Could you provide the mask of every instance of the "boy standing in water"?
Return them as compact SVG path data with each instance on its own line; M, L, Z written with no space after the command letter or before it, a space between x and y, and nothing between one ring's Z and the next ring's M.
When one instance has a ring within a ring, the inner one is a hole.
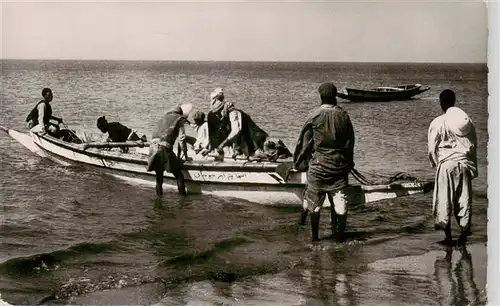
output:
M435 184L433 198L433 212L435 228L443 230L445 234L444 244L452 245L451 222L451 217L453 213L460 227L461 233L457 242L460 245L465 245L470 232L471 224L472 179L478 176L477 165L477 139L474 125L466 113L455 105L455 93L448 89L441 92L439 98L441 107L444 114L434 119L431 123L428 130L428 155L432 168L437 167L435 179Z

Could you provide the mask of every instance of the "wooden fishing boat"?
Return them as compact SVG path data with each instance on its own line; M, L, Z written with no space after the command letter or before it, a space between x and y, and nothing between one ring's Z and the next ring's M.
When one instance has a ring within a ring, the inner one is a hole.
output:
M338 97L349 100L354 102L373 101L371 102L381 101L395 101L408 100L415 96L420 94L430 89L430 87L422 88L422 84L413 84L409 85L404 85L389 87L378 87L366 90L350 88L345 87L337 93Z
M184 162L184 174L188 193L204 193L219 196L237 198L259 203L271 205L302 205L302 196L306 181L306 173L290 171L291 165L290 160L275 162L251 162L244 160L237 160L227 159L223 161L216 161L210 156L205 159L201 159ZM121 153L102 149L103 147L118 146L122 145L131 147L144 146L144 143L104 143L96 144L67 142L47 135L41 136L32 132L24 133L0 126L0 129L7 133L14 139L31 151L42 157L47 158L65 166L80 165L96 169L129 182L155 186L155 177L154 172L146 172L147 154L136 152ZM420 193L425 193L432 189L433 183L421 181L411 180L407 181L396 181L389 184L372 186L357 184L350 187L348 193L351 204L366 203ZM169 173L165 172L165 187L176 188L175 178Z

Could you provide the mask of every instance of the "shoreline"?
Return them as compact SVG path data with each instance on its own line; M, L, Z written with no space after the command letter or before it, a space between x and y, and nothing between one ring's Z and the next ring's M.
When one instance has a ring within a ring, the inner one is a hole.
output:
M342 279L344 289L336 289L333 298L343 297L349 300L357 300L356 304L376 304L382 301L388 305L400 305L401 301L395 300L388 291L394 286L392 278L397 274L398 282L413 284L416 288L399 288L407 305L430 305L433 301L426 301L431 298L426 295L426 291L418 290L422 283L427 283L441 294L445 302L455 298L473 305L486 305L486 294L487 254L486 243L473 243L467 246L465 253L458 248L431 249L420 255L408 255L376 260L366 265L360 273L337 273L336 280ZM321 267L318 271L293 267L286 271L243 278L231 283L206 280L180 284L168 290L162 282L145 283L141 285L93 292L65 300L47 300L41 303L47 305L166 305L180 303L192 303L228 305L272 305L277 302L289 305L300 305L306 302L322 303L321 299L316 297L318 295L307 285L333 281ZM299 283L292 281L290 275L301 275ZM321 255L325 253L325 249L310 251ZM415 293L406 296L405 289L412 289ZM447 253L446 249L453 251Z

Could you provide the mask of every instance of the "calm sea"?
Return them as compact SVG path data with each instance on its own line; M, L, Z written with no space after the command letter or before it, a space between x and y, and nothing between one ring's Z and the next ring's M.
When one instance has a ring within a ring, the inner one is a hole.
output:
M25 132L25 116L40 99L42 87L50 87L54 92L53 114L62 117L70 128L98 135L96 119L104 114L111 121L118 121L150 136L154 126L166 110L178 103L192 102L196 109L208 111L210 90L223 86L227 98L249 114L274 138L282 139L292 150L307 113L319 103L316 89L323 81L332 81L338 86L364 87L419 83L432 88L412 101L373 103L340 103L350 115L356 134L355 156L357 169L375 174L389 175L401 171L429 179L433 174L426 157L426 133L430 121L441 113L437 98L441 90L449 88L456 92L459 106L469 114L476 126L479 142L479 176L473 183L473 233L466 253L455 249L450 253L436 243L443 235L433 230L431 215L432 193L379 202L375 205L351 208L348 221L349 243L339 245L328 239L311 248L309 223L304 227L296 226L298 210L268 207L254 203L197 195L182 198L169 189L161 201L156 199L154 189L132 185L85 168L65 168L37 157L3 133L0 137L0 209L0 300L13 304L37 304L252 305L459 305L484 303L486 277L487 205L487 65L462 64L260 63L63 61L25 61L3 60L2 64L0 99L1 125ZM322 213L321 237L329 234L329 213Z

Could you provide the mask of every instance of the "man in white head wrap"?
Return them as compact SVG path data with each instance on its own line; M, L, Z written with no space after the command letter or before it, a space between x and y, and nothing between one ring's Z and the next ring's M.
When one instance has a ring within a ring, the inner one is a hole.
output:
M223 105L224 97L223 89L219 87L220 88L215 88L214 91L212 91L210 95L211 105L211 110L215 112L221 109Z
M454 106L456 98L454 92L448 89L441 92L439 99L444 114L434 119L429 126L428 135L428 154L432 167L437 167L435 179L435 184L433 198L433 212L435 227L445 232L445 238L444 243L448 245L452 244L451 225L452 212L462 230L457 243L464 246L470 233L471 223L472 179L478 176L477 165L477 139L474 125L467 114L462 110Z
M229 132L225 127L223 123L223 119L222 110L225 104L224 99L224 93L222 88L218 87L213 90L210 94L210 110L206 115L209 141L208 151L206 149L202 155L207 155L209 152L218 147L218 146L227 136Z
M249 158L254 155L257 150L262 150L266 139L268 137L267 133L260 128L251 118L248 114L236 108L232 102L224 101L224 94L222 88L217 88L210 94L211 102L211 109L207 117L210 139L210 147L218 152L221 158L224 154L223 148L227 147L231 147L233 152L232 157L236 159L237 155L242 154Z

